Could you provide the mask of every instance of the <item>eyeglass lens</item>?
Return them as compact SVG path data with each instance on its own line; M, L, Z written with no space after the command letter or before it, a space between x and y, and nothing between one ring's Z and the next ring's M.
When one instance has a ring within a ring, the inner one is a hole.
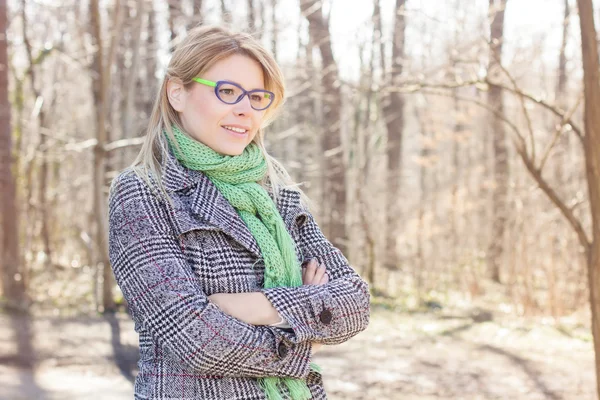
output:
M245 94L243 89L235 84L223 82L218 85L216 89L217 95L222 102L229 104L234 104L240 101ZM252 108L259 110L267 108L272 101L272 97L269 92L259 89L248 91L247 93L250 99Z

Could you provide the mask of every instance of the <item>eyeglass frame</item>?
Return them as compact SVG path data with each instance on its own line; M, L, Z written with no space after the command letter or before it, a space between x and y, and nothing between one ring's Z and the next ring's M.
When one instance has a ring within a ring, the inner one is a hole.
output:
M244 97L251 94L255 92L267 93L270 97L270 102L266 107L258 109L252 105L252 101L249 96L251 108L257 111L261 111L265 110L271 106L275 97L274 93L270 91L263 89L253 89L248 91L246 90L238 84L234 82L223 80L217 81L215 82L197 77L192 79L198 83L203 84L207 86L214 87L214 91L217 98L224 103L230 105L239 103ZM223 84L229 84L237 87L242 90L242 93L235 102L231 103L226 102L219 96L218 92L219 88Z

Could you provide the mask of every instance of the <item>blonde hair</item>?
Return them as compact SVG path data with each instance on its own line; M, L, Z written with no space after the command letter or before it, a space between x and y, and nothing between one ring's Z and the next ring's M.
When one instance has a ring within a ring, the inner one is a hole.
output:
M257 144L265 158L268 168L265 179L258 183L266 189L272 190L276 202L280 188L288 188L299 191L302 203L306 206L310 203L309 199L291 178L283 166L267 152L264 142L264 128L272 122L285 100L285 88L283 75L273 56L255 39L248 33L234 32L219 26L199 26L190 30L174 51L168 65L166 73L156 97L143 143L139 153L129 168L131 169L151 187L150 176L154 177L160 193L170 202L169 198L162 182L162 168L169 148L162 132L166 131L172 143L177 145L171 127L174 123L184 133L178 112L173 109L167 97L167 82L171 79L179 79L187 91L194 83L193 78L200 76L217 62L235 54L246 56L260 63L264 76L265 88L275 94L273 103L265 112L262 125L252 141Z

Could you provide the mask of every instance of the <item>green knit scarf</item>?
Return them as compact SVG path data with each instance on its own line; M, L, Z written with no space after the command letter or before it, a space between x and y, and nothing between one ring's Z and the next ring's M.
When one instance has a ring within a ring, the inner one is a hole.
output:
M274 202L264 188L257 183L267 174L267 164L259 147L253 142L246 146L242 154L237 156L222 155L202 143L191 138L180 131L177 127L173 125L172 130L182 152L176 150L165 131L165 136L177 159L187 168L202 171L211 181L235 209L250 231L257 242L264 260L265 267L263 288L282 287L296 287L302 285L301 269L295 253L294 243ZM286 385L291 395L291 400L302 400L312 398L305 380L290 378L269 377L257 379L269 400L283 400L278 386L282 384ZM315 363L310 362L311 369L321 373L321 368Z

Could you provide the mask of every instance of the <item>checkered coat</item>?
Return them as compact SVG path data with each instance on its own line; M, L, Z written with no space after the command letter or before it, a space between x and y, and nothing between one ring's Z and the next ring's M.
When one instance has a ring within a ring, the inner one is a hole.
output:
M299 262L315 257L325 264L330 277L329 284L263 289L264 263L257 243L235 210L203 173L185 168L170 154L162 180L174 205L163 200L130 170L124 171L113 180L109 197L109 255L116 280L126 300L139 337L140 356L134 390L135 399L222 399L235 400L266 399L256 378L272 376L300 378L306 381L314 399L327 399L321 374L310 370L311 340L332 346L344 342L365 329L369 323L370 299L368 285L349 265L347 259L323 235L310 212L300 204L299 193L288 188L281 191L277 206L296 245ZM214 293L258 292L262 292L291 327L286 329L248 324L226 314L206 298ZM282 389L288 399L286 387Z

